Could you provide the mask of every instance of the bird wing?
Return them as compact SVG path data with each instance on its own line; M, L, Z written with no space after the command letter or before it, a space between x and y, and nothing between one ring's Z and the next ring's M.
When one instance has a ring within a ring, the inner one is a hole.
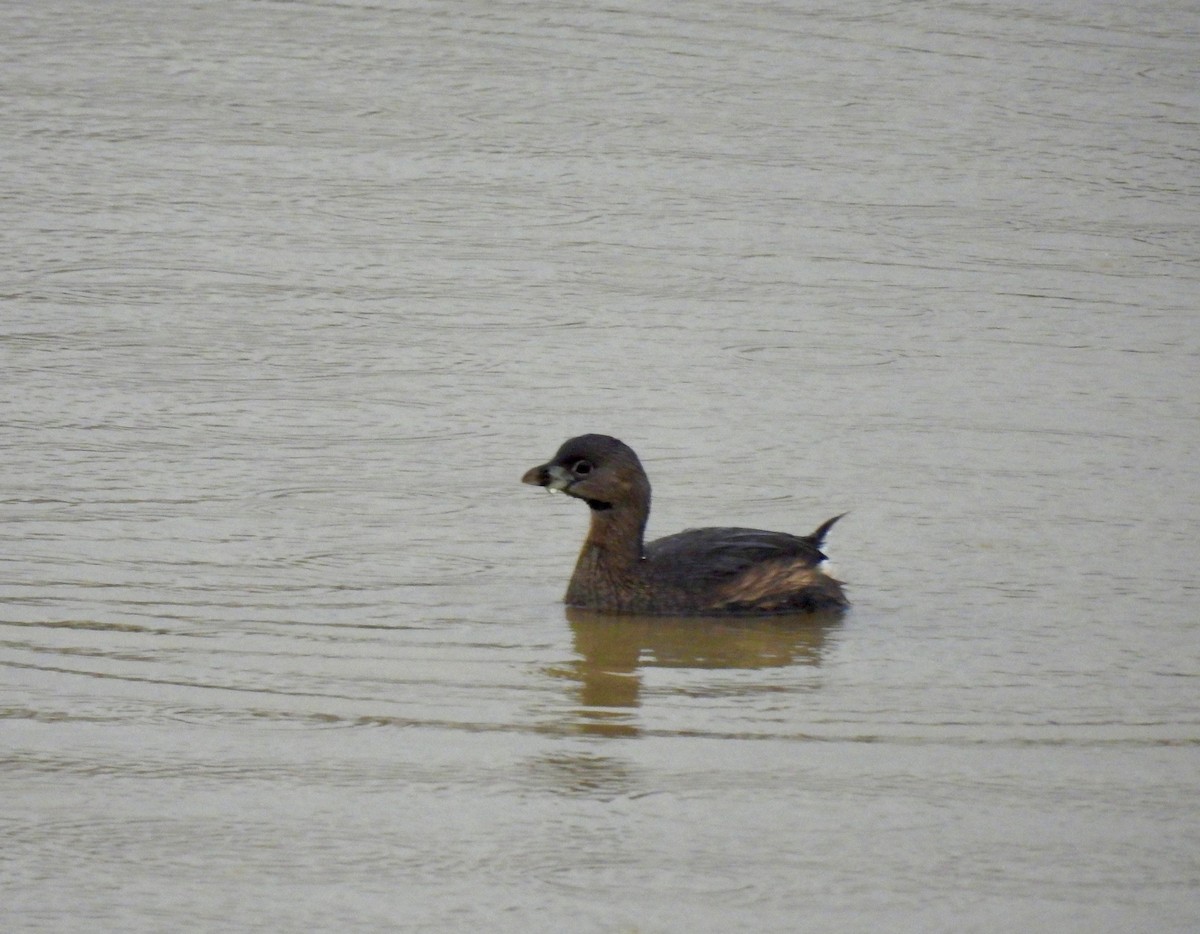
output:
M692 581L705 580L714 584L738 575L755 565L782 560L797 566L814 568L827 559L814 536L796 536L784 533L742 528L703 528L688 530L653 541L645 547L646 558L655 565L657 573Z

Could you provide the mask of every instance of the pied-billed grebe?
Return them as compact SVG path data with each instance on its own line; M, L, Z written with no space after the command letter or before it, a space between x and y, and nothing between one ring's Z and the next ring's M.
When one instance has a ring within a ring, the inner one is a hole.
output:
M839 609L849 605L840 583L820 569L826 557L821 550L824 536L841 515L827 521L808 537L744 528L695 528L644 544L644 532L650 510L651 488L643 467L633 450L616 438L589 433L566 441L550 461L525 473L522 482L562 492L586 502L591 511L591 524L565 597L567 604L603 611L659 615L760 614Z

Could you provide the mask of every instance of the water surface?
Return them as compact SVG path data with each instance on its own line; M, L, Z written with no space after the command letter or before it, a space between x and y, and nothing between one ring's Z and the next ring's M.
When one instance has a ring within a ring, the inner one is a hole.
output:
M1 152L6 212L0 340L0 652L1 902L6 931L459 931L1192 931L1200 911L1197 595L1200 399L1198 112L1200 14L1187 2L731 4L348 3L91 4L61 1L5 7ZM736 623L596 619L559 604L586 519L579 504L521 487L520 473L584 430L617 434L639 451L656 487L651 535L714 522L803 531L847 509L828 545L855 604L845 618Z

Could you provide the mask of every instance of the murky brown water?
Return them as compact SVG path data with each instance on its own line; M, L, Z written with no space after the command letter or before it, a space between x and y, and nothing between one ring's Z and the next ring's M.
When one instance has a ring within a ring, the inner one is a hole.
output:
M1199 11L1190 2L721 4L59 3L2 6L4 237L0 318L0 715L0 913L5 931L1162 931L1193 931L1200 911L1200 642L1197 638L1200 396ZM613 432L640 451L656 486L651 535L711 522L804 531L846 509L829 547L856 604L846 618L728 624L567 617L559 602L587 519L578 504L522 488L519 475L579 431Z

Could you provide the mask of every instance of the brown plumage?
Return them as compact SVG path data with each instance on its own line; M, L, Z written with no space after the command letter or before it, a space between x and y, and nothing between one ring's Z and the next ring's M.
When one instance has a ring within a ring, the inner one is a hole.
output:
M604 611L664 615L766 614L839 609L849 605L840 583L819 567L827 559L821 550L825 535L839 517L833 517L808 536L741 528L695 528L644 544L644 532L650 509L650 483L634 451L614 437L589 433L566 441L551 461L527 471L522 482L562 492L585 501L591 509L591 524L565 597L567 604Z

